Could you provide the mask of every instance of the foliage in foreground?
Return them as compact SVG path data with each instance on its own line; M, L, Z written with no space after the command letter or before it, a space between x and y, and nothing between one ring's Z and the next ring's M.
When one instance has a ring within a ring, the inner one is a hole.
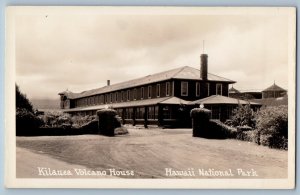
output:
M237 132L237 139L258 143L256 144L267 146L271 148L284 149L288 149L288 106L279 106L277 107L267 107L258 111L255 115L255 119L256 123L255 125L256 129L252 129L246 126L244 127L237 127L238 131Z
M232 121L231 119L231 124L236 127L241 126L246 126L255 127L255 122L256 124L255 117L255 112L251 109L250 104L246 104L248 105L240 105L235 109L233 110Z
M272 148L287 149L288 145L288 107L286 106L280 106L276 107L267 107L261 110L257 113L256 120L257 121L256 125L258 132L258 137L260 138L258 141L259 144L266 145Z

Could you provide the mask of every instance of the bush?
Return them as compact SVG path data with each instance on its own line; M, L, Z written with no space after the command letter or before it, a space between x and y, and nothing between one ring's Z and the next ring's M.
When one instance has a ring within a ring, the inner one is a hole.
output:
M257 143L257 130L250 130L246 131L237 131L237 136L236 138L243 141L253 142Z
M71 116L68 114L56 111L47 111L49 112L45 112L44 115L39 116L43 119L45 125L44 126L44 127L57 128L71 128L72 126Z
M258 133L260 136L259 144L266 145L272 148L287 149L288 135L288 107L286 106L280 106L276 107L267 107L263 109L258 112L256 117Z
M237 134L237 130L236 129L225 124L218 120L210 120L210 130L209 128L210 133L210 137L217 138L236 138Z
M112 109L103 109L98 111L97 110L98 121L99 133L103 135L112 136L113 136L118 133L120 134L124 134L128 133L127 128L126 131L124 129L126 128L122 127L122 126L120 118L118 116L116 111Z
M26 130L27 131L31 131L36 129L42 126L43 124L43 120L42 120L33 113L24 108L17 108L16 111L16 129L17 135L24 134Z
M211 111L207 109L203 108L195 108L191 110L190 114L192 118L193 136L196 137L202 137L206 135L209 131L209 125L210 115Z
M94 115L91 116L91 115L82 116L78 115L74 115L76 116L72 116L71 119L72 127L75 128L80 128L89 124L94 121L97 121L97 117Z
M240 105L235 109L233 111L232 120L231 118L231 123L232 125L237 127L238 126L244 126L246 125L251 127L255 127L255 112L251 109L250 104L246 105Z

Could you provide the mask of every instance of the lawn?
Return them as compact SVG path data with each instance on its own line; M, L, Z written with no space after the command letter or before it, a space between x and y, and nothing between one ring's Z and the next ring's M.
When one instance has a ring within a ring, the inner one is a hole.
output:
M287 178L287 164L288 151L272 149L252 143L231 139L208 139L192 137L192 129L139 129L129 128L129 135L118 136L114 137L107 137L99 135L57 136L25 137L17 137L17 177L45 177L38 175L38 167L47 167L51 169L72 169L77 168L95 171L99 171L104 170L111 174L104 176L94 176L86 175L83 177L103 177L124 178L215 178L218 176L199 174L199 168L202 172L211 170L219 172L232 171L233 175L229 176L222 176L222 178ZM133 171L135 174L115 175L111 171L119 171L116 173L121 173ZM250 177L244 174L241 174L240 170L254 172ZM181 173L186 173L192 170L196 175L181 175ZM178 175L167 174L167 170L175 171ZM84 176L73 175L64 177L82 177Z

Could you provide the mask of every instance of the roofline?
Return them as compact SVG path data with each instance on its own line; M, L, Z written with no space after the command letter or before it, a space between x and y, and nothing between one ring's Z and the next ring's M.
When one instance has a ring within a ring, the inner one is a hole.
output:
M69 92L75 95L73 96L81 96L79 97L71 97L68 99L78 99L86 97L89 97L101 94L109 93L114 92L121 90L131 89L132 88L139 87L150 84L157 83L169 80L179 80L177 79L187 80L206 81L200 78L198 79L180 78L176 78L177 73L178 74L186 68L191 68L196 70L199 71L199 69L192 67L188 66L184 66L182 67L176 68L160 72L154 73L150 75L145 76L129 80L113 84L109 86L105 86L88 90L87 90L77 93ZM108 87L110 87L124 83L129 82L130 82L141 79L146 77L161 74L167 72L178 69L174 74L169 77L165 79L158 80L153 82L143 83L145 84L131 85L130 87L117 89L118 90L109 90L105 92L99 93L90 94L86 95L80 95L83 93L88 91L104 89ZM231 84L236 83L236 81L233 81L223 77L210 73L208 73L208 74L219 77L228 81L211 80L207 80L208 81L211 82L219 82Z
M83 98L90 97L101 94L111 93L112 92L116 92L122 90L127 90L132 88L141 87L146 85L153 84L166 81L179 80L184 80L201 81L206 82L206 81L206 80L198 79L191 79L171 78L167 78L169 79L164 79L159 81L151 82L150 82L146 84L139 85L133 86L130 87L117 90L110 91L102 93L98 93L90 95L77 97L71 97L68 99L79 99ZM227 83L229 84L234 83L236 83L236 81L222 81L212 80L208 80L207 81L212 82ZM78 95L81 93L74 93L72 94ZM99 88L95 88L97 89L90 89L92 90L101 89ZM101 88L103 88L108 87L106 86L102 87ZM118 84L120 83L115 83ZM83 92L85 92L84 90Z

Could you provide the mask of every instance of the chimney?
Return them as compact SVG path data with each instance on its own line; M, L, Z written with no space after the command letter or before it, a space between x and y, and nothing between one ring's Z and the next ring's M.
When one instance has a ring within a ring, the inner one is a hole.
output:
M110 86L110 80L107 80L107 86Z
M206 54L201 54L200 58L201 58L200 72L200 76L202 80L207 80L208 64L207 66L208 59L208 55Z

